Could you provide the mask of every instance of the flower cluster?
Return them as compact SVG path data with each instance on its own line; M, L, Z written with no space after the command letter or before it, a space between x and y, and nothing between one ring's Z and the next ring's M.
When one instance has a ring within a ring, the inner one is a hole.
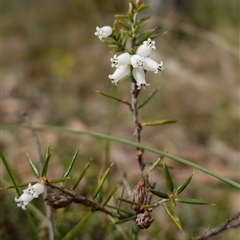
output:
M26 210L26 205L35 198L39 198L38 197L42 192L43 194L44 189L44 185L40 183L37 183L32 186L31 183L29 183L28 188L24 190L23 189L23 193L19 198L15 197L15 201L17 202L17 206L23 208L21 209Z
M145 86L149 86L145 79L146 71L151 71L157 74L161 72L164 69L162 61L158 63L149 57L152 50L156 50L155 42L148 37L148 40L143 42L143 44L139 46L135 54L131 55L127 52L123 53L118 56L114 54L114 57L110 59L112 64L111 66L116 68L114 73L108 76L113 84L117 84L122 79L132 73L137 85L138 89ZM97 31L95 33L100 39L108 37L112 34L108 26L106 26L101 28L97 27Z

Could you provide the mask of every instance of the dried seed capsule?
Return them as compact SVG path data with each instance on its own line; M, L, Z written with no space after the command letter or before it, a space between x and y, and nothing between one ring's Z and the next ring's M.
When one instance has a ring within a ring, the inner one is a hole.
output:
M148 204L147 203L147 196L148 194L146 188L146 184L144 179L143 179L138 182L138 183L134 188L132 193L132 197L131 200L142 205ZM144 209L141 209L141 207L137 205L131 205L132 210L139 213L144 212Z
M138 214L136 219L136 223L140 229L145 229L149 228L151 224L154 220L154 217L153 219L148 211L143 212L145 213L140 213Z

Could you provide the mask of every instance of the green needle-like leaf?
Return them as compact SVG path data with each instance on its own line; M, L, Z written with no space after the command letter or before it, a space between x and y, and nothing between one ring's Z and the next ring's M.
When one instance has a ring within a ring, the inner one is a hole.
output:
M74 154L74 155L68 167L63 175L63 177L67 177L70 173L74 164L79 152L79 150L77 150Z
M109 94L103 92L99 90L95 90L95 92L104 96L115 100L125 104L129 106L131 106L131 104L127 101L123 100Z
M164 175L167 185L168 188L171 193L173 192L174 188L171 176L168 169L167 164L166 166L165 162L163 162Z
M161 198L165 199L169 199L169 198L168 194L158 191L154 189L148 189L148 191Z
M37 167L33 161L27 153L29 163L31 168L33 171L33 172L37 178L41 175L40 174L39 171Z
M119 197L117 197L115 198L119 200L133 205L142 206L142 204L136 202L126 199Z
M162 119L164 120L157 120L141 123L142 128L144 126L156 126L160 125L174 123L178 121L176 120Z
M141 108L148 103L158 91L160 89L158 88L156 89L149 94L138 106L138 110L139 109Z
M56 183L64 182L72 179L72 178L68 176L69 177L65 177L54 179L50 181L49 182L53 184Z
M84 168L82 172L80 174L74 186L73 185L73 190L75 190L78 185L85 174L90 165L91 161L87 162L87 163Z
M152 29L151 29L147 31L137 43L136 45L139 46L140 45L152 35L156 29L156 28Z
M137 219L136 218L135 214L134 216L132 216L128 218L123 219L115 222L115 224L120 224L133 220Z
M93 198L94 200L101 189L104 183L110 172L111 168L113 164L110 165L110 166L105 172L101 178L101 179L98 184L95 190L93 196Z
M207 202L199 199L185 198L176 198L175 201L178 202L188 204L204 205L213 205L215 204L209 203Z
M149 167L149 172L153 170L158 166L159 166L160 163L164 157L162 157L160 156L155 162L151 163L151 165Z
M104 207L107 203L108 203L111 198L115 193L121 184L122 183L118 183L115 187L108 195L106 199L103 204Z
M191 181L191 180L193 176L193 174L189 177L177 188L176 193L179 194L188 186Z
M49 161L52 153L52 151L49 146L48 146L46 151L44 161L43 168L41 173L41 177L45 177L47 172L48 168Z
M171 207L166 204L164 204L164 207L168 214L180 230L183 232L182 229L181 223L179 219L171 208Z

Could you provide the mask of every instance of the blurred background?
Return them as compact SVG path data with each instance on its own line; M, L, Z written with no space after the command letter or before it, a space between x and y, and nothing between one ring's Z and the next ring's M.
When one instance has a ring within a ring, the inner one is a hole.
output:
M1 146L20 183L35 180L28 164L26 151L33 159L37 159L36 149L30 131L26 129L8 130L5 125L26 125L22 112L26 112L34 125L48 125L65 127L76 130L87 130L108 133L109 125L112 124L111 135L134 141L132 117L128 107L96 94L94 90L100 90L130 101L130 85L128 81L120 82L119 87L115 87L107 77L112 72L109 49L94 34L96 26L112 25L115 14L128 12L128 1L94 0L84 1L44 0L40 1L32 0L10 0L2 2L1 41L2 46L1 119ZM155 40L157 49L151 57L157 61L163 60L165 69L160 76L148 73L147 82L152 84L140 93L139 101L145 99L154 89L159 88L157 95L139 112L140 122L161 119L175 119L178 123L157 127L145 127L142 132L142 143L160 150L168 150L172 154L182 157L236 181L240 182L239 146L239 3L233 0L229 1L218 0L186 1L148 0L151 6L143 15L152 16L149 27L155 27L162 36ZM178 206L174 209L182 222L185 235L180 232L162 208L155 212L155 221L149 229L141 232L139 239L189 239L204 229L215 226L240 209L240 195L236 189L196 170L192 182L182 197L191 197L200 198L216 204L216 206ZM99 170L105 166L105 142L101 140L72 134L52 131L39 131L38 134L43 152L48 145L54 147L50 170L48 174L49 179L60 177L76 150L80 147L80 152L74 174L78 173L89 159L93 159L91 167L79 190L83 194L90 194L96 183ZM14 200L16 194L13 190L1 191L1 235L6 239L35 239L24 212L16 207ZM137 166L134 148L112 142L110 153L110 162L114 162L127 172L128 180L133 188L140 178L140 172ZM109 226L109 219L101 213L96 213L96 217L91 219L76 239L122 239L113 226ZM72 206L67 209L54 211L58 240L87 213L88 209L82 206ZM171 171L176 185L192 174L193 169L166 159L167 163L173 167ZM162 191L166 191L162 170L160 169L150 174L150 178ZM211 239L236 239L240 232L237 228L226 232ZM112 173L112 188L123 177L116 167ZM2 186L12 185L2 166ZM144 161L149 162L156 160L157 156L146 152ZM46 225L40 223L42 239L47 239ZM41 201L36 201L41 210ZM115 117L110 121L111 112Z

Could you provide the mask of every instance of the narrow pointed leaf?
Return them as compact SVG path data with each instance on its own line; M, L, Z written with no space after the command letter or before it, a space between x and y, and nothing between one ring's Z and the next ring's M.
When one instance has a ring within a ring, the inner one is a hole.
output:
M142 128L144 126L156 126L160 125L174 123L178 121L176 120L162 119L164 120L157 120L141 123Z
M149 172L153 170L158 166L159 166L160 163L164 157L159 157L155 162L151 163L151 164L149 168Z
M177 188L176 193L179 194L188 186L191 181L191 180L193 176L193 174L189 177Z
M93 196L93 198L94 200L101 189L104 183L110 172L111 168L113 164L111 164L109 168L106 170L98 184L96 190L95 189Z
M79 152L79 150L77 150L74 154L74 155L68 167L63 175L63 177L67 177L70 173L74 164Z
M36 177L38 178L40 175L39 171L37 167L28 154L27 153L29 163L32 170Z
M33 185L33 184L37 183L37 181L33 181L33 182L29 182L25 183L17 184L17 187L20 188L27 187L29 184L30 183ZM16 187L13 185L12 186L8 186L3 189L11 189Z
M137 12L139 12L149 7L151 5L147 4L142 4L137 8Z
M137 43L136 45L139 46L140 45L152 35L156 29L156 28L152 29L151 29L147 31Z
M168 169L167 164L166 166L165 162L163 162L164 175L166 182L168 188L171 193L173 192L174 188L171 176Z
M136 5L135 5L134 1L130 0L131 6L132 4L133 9L136 9Z
M91 161L91 160L88 162L87 163L81 173L80 173L78 178L76 182L73 187L73 190L75 190L78 185L85 174L90 165Z
M120 224L133 220L137 219L136 218L135 214L134 216L132 216L128 218L123 219L115 222L115 224Z
M149 94L138 106L138 110L139 109L145 105L150 101L148 100L151 100L156 93L157 93L159 89L158 88L156 89Z
M164 207L166 211L171 218L180 230L183 232L182 229L181 223L179 219L171 208L171 207L166 204L164 204Z
M43 168L41 173L41 177L45 177L47 172L48 168L49 161L52 153L52 151L49 146L48 146L46 151L44 161Z
M148 191L161 198L165 199L169 199L169 198L168 194L158 191L154 189L148 189Z
M133 15L132 14L128 12L127 17L128 15L128 19L132 24L134 22Z
M130 26L128 25L124 22L120 20L119 19L118 23L128 30L130 30Z
M213 205L215 204L209 203L207 202L199 199L185 198L176 198L175 201L178 202L188 204L204 205Z
M119 200L120 200L120 201L128 203L133 205L142 206L142 204L129 200L124 198L118 197L115 198Z
M104 96L115 100L123 103L129 105L127 106L131 106L131 104L127 101L123 100L109 94L103 92L99 90L95 90L95 92Z
M130 17L128 15L124 14L117 14L116 13L115 18L119 18L128 19Z
M125 209L120 208L116 206L114 206L107 204L106 207L117 210L118 212L122 212L129 215L131 214L133 214Z
M115 193L118 189L121 184L122 183L118 183L115 187L108 195L103 204L104 207L107 203L108 203L111 198Z
M51 180L52 181L49 181L51 184L63 182L73 179L71 177L67 176L68 177L63 177Z
M150 21L151 20L144 20L146 21L143 21L137 25L139 26L137 27L141 28L148 24Z

